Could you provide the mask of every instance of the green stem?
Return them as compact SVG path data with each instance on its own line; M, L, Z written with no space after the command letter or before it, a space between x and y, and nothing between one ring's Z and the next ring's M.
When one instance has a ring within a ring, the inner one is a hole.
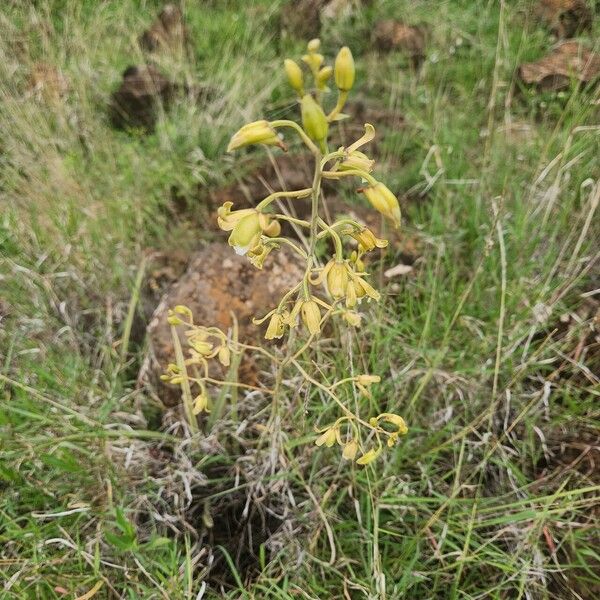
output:
M320 154L319 150L317 147L298 124L293 121L289 120L278 120L270 122L271 127L275 128L280 127L288 127L294 129L298 134L302 140L315 156Z
M310 196L313 189L309 188L299 190L291 191L283 191L275 192L271 194L265 198L256 206L256 210L261 211L268 207L273 201L279 198L304 198Z
M331 111L327 117L327 119L329 122L333 121L342 110L345 104L348 97L348 91L338 90L338 97L336 105L332 111Z

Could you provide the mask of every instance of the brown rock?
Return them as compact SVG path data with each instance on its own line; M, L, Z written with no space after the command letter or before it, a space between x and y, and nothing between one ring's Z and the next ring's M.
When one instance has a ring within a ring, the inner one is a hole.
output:
M169 362L173 362L174 353L170 327L166 320L168 310L181 303L192 310L196 323L220 328L226 332L232 324L231 312L235 314L239 324L239 341L244 342L256 342L261 339L266 325L257 326L252 323L252 316L262 316L276 305L283 294L302 279L303 270L287 251L275 251L267 258L263 271L253 267L245 257L237 256L231 247L224 243L213 243L206 246L193 257L187 271L165 296L156 310L148 328L149 354L140 375L141 380L148 380L160 386L161 397L167 406L179 403L180 394L176 388L159 384L159 378ZM244 357L240 371L240 378L246 382L254 381L256 371L251 368L252 356Z
M587 2L584 0L540 0L535 10L537 17L548 26L552 33L560 39L571 38L582 31L591 29L592 23L592 14Z
M569 87L571 81L575 80L582 84L587 84L592 82L600 76L600 54L594 53L578 42L572 41L566 41L554 48L549 54L537 61L523 64L519 67L519 76L524 83L530 85L535 85L542 91L558 91Z
M420 64L425 57L425 53L427 37L427 27L420 25L409 25L400 21L390 19L378 22L374 27L372 35L372 40L373 44L378 50L386 52L393 51L399 51L408 55L416 64Z
M123 74L123 80L120 86L112 95L109 110L111 122L116 128L135 127L140 127L150 130L154 128L158 116L158 112L160 104L167 108L173 96L175 86L159 72L157 68L151 65L129 66Z
M185 46L187 37L187 33L181 9L173 4L166 4L150 27L140 36L139 43L144 50L151 51L166 49L181 51Z

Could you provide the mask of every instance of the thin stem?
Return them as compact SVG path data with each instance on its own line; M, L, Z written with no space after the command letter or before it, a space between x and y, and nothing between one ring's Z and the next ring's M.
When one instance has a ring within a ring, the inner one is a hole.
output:
M289 216L281 213L278 213L272 216L278 220L282 220L299 225L303 227L310 228L310 224L308 221Z
M306 260L309 258L305 251L298 247L295 243L288 239L283 237L276 237L274 238L268 238L269 243L278 243L285 244L289 246L296 252Z
M301 198L308 197L312 191L311 187L299 190L291 191L281 191L275 192L271 194L262 200L255 208L259 211L263 210L266 208L274 201L279 198Z
M365 171L355 169L340 171L322 171L322 177L326 179L339 179L343 177L347 177L356 176L366 180L372 185L378 184L375 178Z
M330 122L334 120L339 114L342 110L345 104L348 97L349 92L340 90L338 92L338 97L336 105L332 111L331 111L327 117L327 120Z
M273 128L282 127L288 127L294 129L298 134L302 140L305 144L315 156L319 155L321 153L317 147L298 124L293 121L289 120L276 120L269 123Z

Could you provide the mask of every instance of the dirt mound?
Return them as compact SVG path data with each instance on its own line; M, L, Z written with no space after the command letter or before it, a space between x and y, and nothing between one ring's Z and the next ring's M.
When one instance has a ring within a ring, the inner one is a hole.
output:
M398 20L390 19L377 22L373 29L372 38L372 42L375 48L382 52L398 51L408 55L416 65L420 64L424 59L428 34L427 28L422 25L410 25Z
M156 123L161 105L167 108L173 97L175 86L152 65L129 66L123 73L123 79L119 87L112 95L109 107L109 113L112 124L117 128L122 129L128 127L140 127L151 131Z
M592 14L587 2L584 0L540 0L538 5L535 8L535 14L550 30L557 38L561 39L570 38L585 30L590 30L592 26Z
M290 253L283 251L274 252L267 258L263 271L253 267L245 257L237 256L230 246L220 241L208 245L193 256L186 272L163 298L154 313L148 329L149 352L139 378L156 385L160 390L160 397L167 406L179 403L180 394L176 388L157 382L169 362L173 362L174 351L170 327L166 320L168 309L180 304L188 306L193 312L196 323L218 327L226 331L233 325L232 312L239 322L239 338L241 342L252 343L258 341L264 333L264 328L252 324L253 316L262 316L274 307L282 295L302 279L303 271ZM255 381L256 372L249 356L243 360L239 378L247 383Z
M520 78L525 84L532 85L543 91L557 91L568 88L572 80L587 85L600 77L600 54L592 52L579 42L573 41L566 41L554 48L549 54L537 61L523 64L519 67L518 73Z
M182 51L185 47L187 37L187 33L181 9L173 4L167 4L147 30L140 36L139 41L140 47L145 50L151 52L163 49L167 49L173 51Z

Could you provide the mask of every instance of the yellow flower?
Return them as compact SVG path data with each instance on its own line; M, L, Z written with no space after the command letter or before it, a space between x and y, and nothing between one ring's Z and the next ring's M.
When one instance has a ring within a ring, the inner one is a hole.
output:
M218 224L221 229L232 232L229 238L229 243L235 250L237 254L244 255L258 247L263 233L269 236L277 236L280 232L281 228L279 222L260 212L253 208L231 211L232 202L226 202L217 210L218 218ZM260 251L253 251L253 255L259 255Z
M194 403L192 411L195 416L202 412L209 412L209 399L207 394L204 388L199 395L194 399Z
M359 170L368 173L372 171L375 163L375 161L371 159L366 155L357 150L347 156L339 165L340 170Z
M380 248L385 248L388 244L388 240L377 238L372 231L365 227L359 230L355 230L349 234L359 243L359 249L363 252L367 252L373 250L375 247Z
M356 440L351 440L345 444L343 450L342 455L344 459L349 460L354 460L358 451L358 444Z
M393 222L397 228L401 222L401 214L399 204L395 195L381 182L377 182L376 184L363 188L359 191L363 192L373 207Z
M342 318L350 325L354 327L359 327L361 324L361 314L354 311L345 310L342 314Z
M285 71L289 82L292 88L300 94L304 93L303 92L303 76L302 71L298 64L294 61L290 59L284 59L284 65Z
M349 48L345 46L339 52L335 61L335 79L336 85L340 91L348 92L353 87L355 76L355 68L353 56Z
M318 73L316 77L316 83L318 88L322 90L325 89L327 83L333 72L333 68L330 66L326 66L321 68Z
M301 104L302 123L305 131L312 140L320 143L326 139L328 132L328 124L327 119L322 109L310 94L307 94L302 97Z
M381 296L377 290L376 290L369 284L357 273L353 273L352 279L351 283L353 284L355 293L357 298L361 298L367 296L375 300L375 301L379 301Z
M396 435L404 435L408 432L408 428L406 424L404 419L400 416L393 413L383 413L377 418L383 420L393 425L397 428Z
M240 219L235 225L229 238L228 242L234 249L237 254L242 255L246 254L251 250L258 246L262 234L262 230L260 224L259 214L256 210Z
M248 253L248 257L252 265L258 269L262 269L264 265L264 261L273 248L273 245L266 245L261 243L252 249ZM277 223L275 220L273 223Z
M378 447L380 448L370 450L361 456L356 462L360 465L367 465L376 460L381 453L383 447Z
M316 440L315 443L319 447L324 445L327 447L332 447L336 443L337 437L337 427L333 426L324 431Z
M230 366L230 361L231 353L229 348L225 345L222 345L218 352L218 359L221 364L226 367Z
M321 44L320 39L316 38L314 38L309 41L307 45L307 50L308 48L309 53L313 53L317 52L320 48Z
M309 331L311 335L318 334L321 330L321 316L319 306L314 300L310 300L302 302L301 311L302 319Z
M225 231L231 231L243 216L257 212L253 208L243 209L232 211L233 202L227 201L217 211L217 220L219 228Z
M228 153L245 146L256 144L262 144L279 147L286 151L286 146L278 136L274 128L265 120L260 120L245 125L236 132L231 139L227 148Z
M315 76L323 63L324 59L323 55L315 52L309 52L309 54L302 56L302 60L308 65L312 72Z
M327 275L327 285L329 292L334 299L345 297L349 280L350 270L346 262L333 259L328 264L329 267Z
M274 312L271 318L265 335L265 339L269 340L274 339L280 339L283 335L285 330L285 326L287 319L285 313Z

